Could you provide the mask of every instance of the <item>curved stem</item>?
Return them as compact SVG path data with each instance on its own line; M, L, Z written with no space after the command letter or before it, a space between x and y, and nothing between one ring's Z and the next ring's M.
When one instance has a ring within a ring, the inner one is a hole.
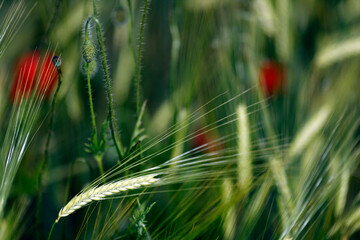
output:
M111 96L110 78L108 70L108 66L106 58L104 43L101 27L100 23L96 17L93 16L89 18L88 19L85 26L85 36L87 37L88 24L92 19L96 24L96 29L97 37L101 52L102 61L103 69L105 74L108 99L109 108L109 112L110 128L113 141L119 158L120 159L123 157L124 153L124 149L119 133L115 118L112 95Z
M55 221L53 224L48 236L48 240L52 239L51 238L52 233L55 226L57 222Z

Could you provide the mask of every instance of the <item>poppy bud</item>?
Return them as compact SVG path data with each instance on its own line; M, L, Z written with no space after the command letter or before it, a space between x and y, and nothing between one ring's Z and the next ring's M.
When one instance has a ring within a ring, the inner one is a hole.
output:
M266 96L273 96L283 91L285 86L285 73L284 69L280 64L273 61L266 61L261 64L260 73L260 77L259 82L261 89Z
M54 65L52 61L52 55L48 53L41 58L40 51L35 51L26 54L20 57L16 64L14 69L15 73L14 81L11 88L10 97L11 101L15 102L17 98L28 97L32 92L35 87L37 92L41 96L43 95L45 98L49 96L55 85L58 74L57 69Z
M57 69L60 69L61 65L62 61L61 63L61 58L58 56L54 56L52 59L52 61L54 65Z
M94 44L89 40L88 39L84 41L82 48L82 54L84 59L87 63L91 63L94 60L96 51Z

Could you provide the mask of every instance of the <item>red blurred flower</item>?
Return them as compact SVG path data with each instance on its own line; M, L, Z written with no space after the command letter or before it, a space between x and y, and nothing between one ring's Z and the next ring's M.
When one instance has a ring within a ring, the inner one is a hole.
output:
M194 137L192 140L192 144L194 148L202 147L200 149L205 152L210 153L212 153L222 149L221 143L219 143L215 137L209 132L205 132L201 130L199 130L194 133Z
M276 94L278 94L284 90L286 82L286 78L285 71L282 65L274 61L266 61L261 64L260 73L260 81L259 83L261 88L263 92L266 96L272 96Z
M24 97L28 97L32 92L35 88L38 95L47 98L50 94L55 86L58 75L57 69L54 65L52 61L52 54L47 52L43 57L39 51L34 51L21 56L15 65L14 72L15 70L15 76L14 81L12 85L10 94L10 98L14 103L18 99Z

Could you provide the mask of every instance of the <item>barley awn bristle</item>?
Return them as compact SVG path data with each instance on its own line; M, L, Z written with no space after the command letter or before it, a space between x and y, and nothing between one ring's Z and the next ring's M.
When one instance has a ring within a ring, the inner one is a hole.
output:
M95 187L76 196L64 207L60 211L57 218L56 222L58 222L61 217L65 217L71 214L78 209L82 208L84 206L93 201L99 201L104 199L109 196L122 192L129 190L136 189L141 187L150 185L160 180L159 178L155 178L156 175L152 174L152 175L143 176L130 179L122 180L107 184L97 187Z

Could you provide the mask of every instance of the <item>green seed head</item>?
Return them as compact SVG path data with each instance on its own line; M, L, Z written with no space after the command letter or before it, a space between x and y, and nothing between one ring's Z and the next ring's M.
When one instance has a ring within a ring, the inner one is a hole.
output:
M89 40L85 40L83 45L82 48L82 54L84 59L87 63L91 63L94 59L95 58L95 54L96 50L94 44Z

